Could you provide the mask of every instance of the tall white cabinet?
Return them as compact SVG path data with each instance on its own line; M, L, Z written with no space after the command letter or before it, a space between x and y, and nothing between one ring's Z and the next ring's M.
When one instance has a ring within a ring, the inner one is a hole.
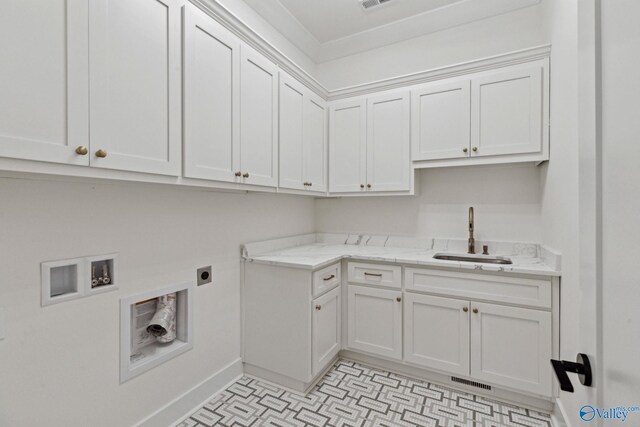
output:
M177 176L181 173L181 66L180 5L177 0L97 0L89 2L89 69L91 166Z
M322 192L326 191L327 145L327 119L326 102L306 88L296 80L280 70L279 109L279 147L280 151L279 174L279 187L297 190L304 190Z
M409 192L411 188L410 129L410 98L408 92L402 91L362 99L339 102L330 106L330 166L329 189L330 193L380 192Z

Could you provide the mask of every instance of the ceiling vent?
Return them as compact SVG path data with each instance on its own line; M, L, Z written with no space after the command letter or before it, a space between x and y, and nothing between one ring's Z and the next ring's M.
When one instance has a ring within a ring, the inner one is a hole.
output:
M383 5L392 1L393 0L359 0L359 2L363 9L367 10Z

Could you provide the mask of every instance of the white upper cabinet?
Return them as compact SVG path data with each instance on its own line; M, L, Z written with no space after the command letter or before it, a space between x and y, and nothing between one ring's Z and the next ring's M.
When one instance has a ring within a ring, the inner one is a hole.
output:
M309 93L305 101L304 116L304 134L303 157L305 176L309 190L319 192L326 192L327 188L327 111L326 102L319 97Z
M327 125L327 117L325 101L313 94L296 80L281 71L280 76L279 137L280 171L279 184L281 188L322 192L326 191Z
M433 83L412 91L412 112L412 160L427 160L465 158L469 156L470 148L470 83L468 79L444 83Z
M84 147L88 150L89 138L88 115L88 2L80 0L49 0L44 2L4 1L0 7L0 50L2 54L2 83L0 87L0 156L51 162L88 165L90 156L76 153L77 147Z
M504 71L487 73L472 79L472 109L471 156L487 156L541 152L543 141L543 69L541 65L518 67Z
M240 44L237 38L216 21L194 6L187 3L184 10L184 173L186 177L232 182L239 182L241 178L235 175L240 169Z
M177 0L94 0L89 3L90 134L91 146L90 160L91 166L178 176L181 172L181 77L180 8Z
M408 91L383 95L368 99L367 115L367 191L409 191L411 184L410 133L410 99Z
M366 101L361 100L337 103L330 107L330 133L329 142L330 146L329 177L329 187L331 193L364 191L366 180Z
M281 71L280 76L279 107L279 153L280 157L279 168L279 186L283 188L302 190L306 188L305 183L303 157L304 133L304 109L305 101L304 90L298 82Z
M278 128L278 78L277 67L271 62L247 46L243 45L241 51L241 103L240 159L243 182L248 184L277 187L278 182L278 146L277 142Z
M396 92L365 99L360 99L333 104L330 108L330 136L329 189L330 193L399 192L409 192L411 188L410 131L410 97L408 92Z

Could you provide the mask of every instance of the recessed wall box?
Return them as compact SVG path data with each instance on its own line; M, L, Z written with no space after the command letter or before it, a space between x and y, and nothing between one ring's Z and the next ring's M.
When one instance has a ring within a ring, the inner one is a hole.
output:
M78 298L84 295L83 281L85 268L85 260L81 258L63 260L46 262L41 263L41 302L42 306L49 305Z
M124 382L165 362L193 348L193 292L195 288L195 283L184 283L158 289L121 299L120 314L120 383ZM147 327L156 310L158 297L172 293L176 293L176 339L169 343L161 343L147 332Z
M87 276L84 281L85 285L85 293L89 295L108 291L118 289L118 268L117 264L118 254L110 254L99 256L87 257Z

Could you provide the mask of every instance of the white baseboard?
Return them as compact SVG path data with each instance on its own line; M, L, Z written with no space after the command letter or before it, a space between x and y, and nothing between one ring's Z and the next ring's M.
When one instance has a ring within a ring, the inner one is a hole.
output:
M191 413L202 406L216 394L225 389L231 384L239 379L243 374L242 360L238 358L231 363L183 394L167 404L135 425L134 427L162 427L173 426L179 423Z
M551 418L552 426L555 427L572 427L567 421L571 418L567 417L566 411L560 399L556 397L556 403L555 403L553 412L550 414Z

